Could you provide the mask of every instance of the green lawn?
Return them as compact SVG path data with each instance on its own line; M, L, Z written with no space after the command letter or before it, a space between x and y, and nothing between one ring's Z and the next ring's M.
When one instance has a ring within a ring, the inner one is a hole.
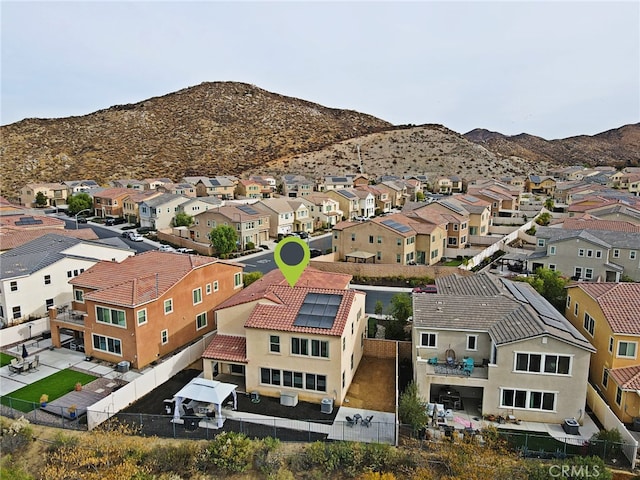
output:
M6 366L6 365L10 364L12 359L17 358L2 352L0 352L0 367Z
M455 267L460 266L463 262L463 260L455 259L456 260L452 260L445 262L444 261L444 266L451 266Z
M98 377L68 369L65 369L33 383L0 398L1 404L9 406L11 397L11 406L14 408L24 412L28 412L38 407L41 394L47 394L50 402L74 390L76 382L85 385Z

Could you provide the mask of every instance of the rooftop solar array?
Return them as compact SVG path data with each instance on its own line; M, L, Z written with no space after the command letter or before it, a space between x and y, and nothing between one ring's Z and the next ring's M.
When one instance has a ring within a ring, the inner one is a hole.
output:
M357 198L355 194L354 193L344 189L340 189L342 190L337 190L337 192L344 196L348 198Z
M33 217L21 217L15 224L16 226L37 225L38 225L43 223L41 219L36 219Z
M456 205L452 203L445 200L440 201L441 204L460 214L464 214L465 212L463 209Z
M340 305L342 300L342 295L318 293L308 293L305 298L300 308L297 316L294 322L294 326L330 329L332 328Z
M257 211L253 208L247 205L243 205L236 207L241 211L250 215L259 215L259 212Z
M397 222L393 220L387 219L389 220L383 220L381 223L399 232L404 233L412 231L412 229L406 225Z

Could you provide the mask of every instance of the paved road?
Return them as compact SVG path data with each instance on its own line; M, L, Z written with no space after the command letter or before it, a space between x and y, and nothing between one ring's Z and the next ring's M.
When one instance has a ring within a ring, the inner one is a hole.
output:
M273 255L273 248L277 245L273 242L269 243L270 250L258 255L252 255L248 258L242 257L236 260L245 265L244 272L254 272L259 271L264 274L276 268L277 268ZM324 252L331 247L331 235L329 234L321 237L309 240L309 247L319 249Z

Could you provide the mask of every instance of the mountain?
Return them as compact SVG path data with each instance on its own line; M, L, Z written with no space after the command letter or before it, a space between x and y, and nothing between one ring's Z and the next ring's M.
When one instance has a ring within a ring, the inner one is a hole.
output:
M83 116L54 119L27 119L0 128L3 172L0 187L3 195L14 195L24 184L37 181L54 182L69 179L91 178L101 183L118 178L168 177L177 180L184 175L205 175L240 174L270 160L298 153L316 150L339 141L390 128L392 124L369 115L347 110L333 109L302 100L271 93L251 85L232 82L216 82L203 84L133 104L116 106Z
M640 165L640 123L627 125L591 136L583 135L554 140L547 140L543 138L523 133L515 136L507 136L499 133L481 129L476 129L464 134L465 138L484 147L499 156L516 156L534 162L544 161L564 165L585 165L589 166L608 165L620 167Z

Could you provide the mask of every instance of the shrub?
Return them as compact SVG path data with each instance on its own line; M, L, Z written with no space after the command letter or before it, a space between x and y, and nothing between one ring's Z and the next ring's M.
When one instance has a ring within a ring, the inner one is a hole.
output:
M207 447L207 453L208 461L217 469L230 473L238 473L247 471L252 466L252 459L254 451L254 446L251 440L247 438L244 434L233 432L224 432L214 438Z
M18 450L23 448L31 441L33 436L29 421L22 416L20 418L10 423L3 420L0 426L0 451L2 451L3 455L10 454Z
M145 455L143 460L145 464L149 466L153 472L161 473L164 472L175 472L184 475L190 475L195 471L196 461L201 449L198 445L191 442L181 442L177 445L161 446L155 447Z

